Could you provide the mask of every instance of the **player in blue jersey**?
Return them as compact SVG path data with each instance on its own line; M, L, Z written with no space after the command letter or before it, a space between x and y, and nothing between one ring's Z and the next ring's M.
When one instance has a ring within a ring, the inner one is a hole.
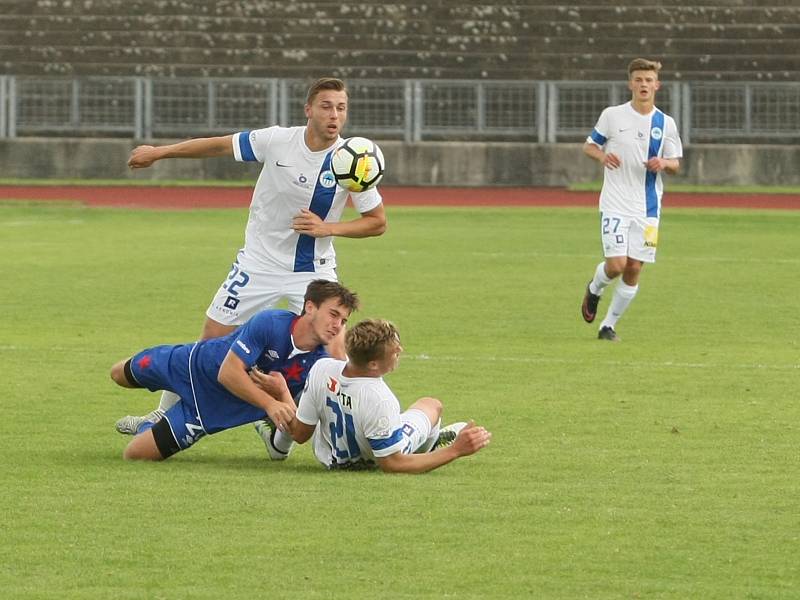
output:
M382 235L386 228L386 218L380 193L375 188L359 193L351 193L336 185L330 166L331 153L341 140L340 134L346 123L348 114L348 93L343 81L333 78L324 78L315 82L308 91L305 106L306 126L288 128L276 126L224 136L189 140L166 146L139 146L132 151L128 164L132 169L149 167L158 160L173 158L231 157L238 161L258 161L264 165L253 191L244 244L207 310L201 338L208 339L228 334L260 310L273 307L284 298L288 301L289 311L300 312L305 291L309 281L320 278L337 281L336 259L333 243L334 236L358 238ZM116 422L119 433L134 434L145 420L156 421L178 399L175 394L165 391L157 409L142 417L126 416ZM348 221L340 221L348 195L361 216ZM335 355L344 356L343 339L340 335L328 348Z
M379 468L385 472L420 473L432 470L461 457L473 454L489 444L492 435L485 429L472 423L456 423L440 429L442 403L436 398L424 397L417 400L406 410L401 412L399 401L383 379L383 375L395 370L403 350L397 330L392 323L382 320L364 320L346 333L347 361L330 358L321 359L312 368L301 396L295 417L287 430L277 430L269 441L273 452L282 452L286 458L293 439L301 444L313 437L314 454L324 466L332 469ZM282 376L276 373L255 373L252 378L277 398L289 403L293 395Z
M595 320L599 301L606 287L621 274L621 280L617 284L605 318L600 324L598 339L617 341L616 324L637 293L640 274L644 263L655 263L662 193L661 173L675 174L679 171L682 146L675 121L655 106L655 95L660 86L659 75L661 63L639 58L632 61L628 68L628 85L633 97L626 104L605 108L583 147L584 153L604 166L604 179L600 199L600 219L604 261L598 264L585 292L581 310L584 320L589 323Z
M278 429L286 429L294 418L295 410L294 397L303 389L309 370L318 359L327 356L324 346L343 331L347 319L358 306L358 297L338 283L325 280L315 280L308 285L302 316L283 310L266 310L258 313L242 326L228 335L188 344L158 346L146 349L112 366L111 377L118 385L128 388L146 388L152 391L169 390L180 397L158 422L145 421L124 452L125 459L162 460L187 448L206 435L269 417ZM281 375L289 392L287 397L276 398L255 384L251 378L252 369Z

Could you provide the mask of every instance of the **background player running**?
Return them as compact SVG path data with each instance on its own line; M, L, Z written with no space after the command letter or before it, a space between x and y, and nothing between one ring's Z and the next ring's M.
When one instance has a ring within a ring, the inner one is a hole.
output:
M615 326L637 293L642 264L655 262L662 193L661 172L675 174L679 171L682 146L675 121L655 106L655 95L660 86L659 75L661 63L639 58L628 64L628 86L632 94L630 102L605 109L583 147L584 153L604 165L604 178L600 199L601 236L605 260L596 266L594 275L587 287L582 304L582 316L589 324L595 320L599 300L605 288L621 274L622 278L617 284L607 313L599 328L598 338L618 342Z

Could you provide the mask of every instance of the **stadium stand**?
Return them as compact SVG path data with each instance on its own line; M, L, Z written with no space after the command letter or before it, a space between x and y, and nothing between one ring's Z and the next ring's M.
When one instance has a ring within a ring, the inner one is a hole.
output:
M641 55L663 59L671 79L690 81L800 81L800 3L796 0L771 0L767 3L738 0L693 1L678 0L667 7L656 1L594 0L562 4L544 1L487 3L466 0L457 3L410 0L399 2L279 1L97 0L0 0L0 72L9 75L98 75L312 77L327 73L352 78L528 79L533 80L617 80L628 59Z

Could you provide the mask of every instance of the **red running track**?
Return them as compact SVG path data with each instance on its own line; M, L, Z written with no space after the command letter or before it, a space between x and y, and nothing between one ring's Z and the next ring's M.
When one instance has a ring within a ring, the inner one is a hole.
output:
M137 207L171 209L246 207L250 203L251 189L247 187L153 187L131 186L43 186L0 186L0 200L45 200L78 202L91 206ZM386 206L597 206L598 197L597 192L572 192L562 188L505 187L483 188L420 187L380 187ZM680 193L666 191L664 201L665 207L699 207L777 209L800 209L800 195L779 194L714 194Z

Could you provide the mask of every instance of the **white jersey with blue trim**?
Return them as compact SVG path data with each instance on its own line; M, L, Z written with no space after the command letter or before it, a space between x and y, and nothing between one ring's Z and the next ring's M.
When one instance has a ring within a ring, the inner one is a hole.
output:
M649 172L645 167L647 160L655 156L670 159L682 157L682 146L675 121L656 107L647 116L637 112L630 101L624 104L606 108L601 114L587 141L600 147L607 153L614 153L621 159L621 166L615 169L604 168L604 178L600 199L600 212L629 217L659 217L663 187L661 174Z
M406 450L407 443L403 436L399 401L381 377L347 377L341 374L347 362L330 358L323 358L315 363L309 373L295 416L306 425L317 425L313 440L315 454L318 460L327 467L346 466L353 463L367 462Z
M257 161L264 164L253 192L245 238L244 253L238 258L243 269L264 272L313 272L324 266L325 270L335 268L335 254L332 237L317 238L292 231L292 220L303 209L309 209L326 222L339 222L349 194L358 213L367 212L381 205L382 199L376 188L360 193L351 193L336 184L330 165L331 154L340 141L325 150L314 152L307 147L304 137L306 126L287 128L275 126L267 128L233 134L233 150L236 161Z

